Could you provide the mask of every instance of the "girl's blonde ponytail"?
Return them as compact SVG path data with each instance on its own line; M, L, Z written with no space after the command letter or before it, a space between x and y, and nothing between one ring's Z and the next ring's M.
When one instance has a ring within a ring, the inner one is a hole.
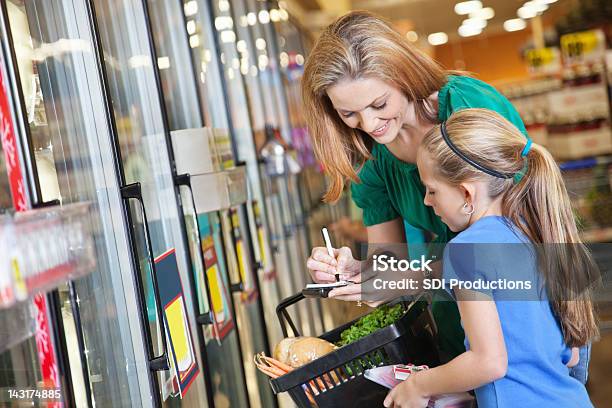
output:
M453 114L445 124L447 136L455 147L470 160L503 175L521 175L521 177L495 177L479 170L455 153L444 140L438 125L423 138L422 146L438 164L437 173L440 178L454 185L473 180L487 180L490 198L502 197L502 215L509 219L527 236L537 249L539 266L546 283L548 298L563 330L565 341L570 346L582 346L599 335L592 299L592 288L599 280L598 269L585 245L581 242L567 191L557 164L545 148L536 144L526 149L526 138L518 129L496 112L484 109L465 109ZM523 150L528 150L523 158Z
M502 213L512 220L533 242L538 244L540 268L546 281L548 296L561 324L566 343L571 346L582 346L599 335L592 300L592 284L598 281L598 270L589 252L580 239L569 197L557 163L544 147L534 144L527 156L528 172L517 185L507 191L502 202Z

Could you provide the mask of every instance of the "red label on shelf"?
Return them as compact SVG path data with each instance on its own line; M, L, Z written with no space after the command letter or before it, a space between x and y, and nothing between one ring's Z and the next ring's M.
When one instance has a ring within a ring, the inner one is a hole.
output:
M23 182L23 177L19 163L18 151L15 134L11 117L9 102L6 89L5 76L0 68L0 137L4 154L14 207L16 211L23 211L27 210L27 202Z

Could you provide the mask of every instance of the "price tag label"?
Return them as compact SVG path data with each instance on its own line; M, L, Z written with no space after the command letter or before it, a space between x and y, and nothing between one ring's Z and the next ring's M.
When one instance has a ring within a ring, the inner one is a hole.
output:
M604 33L600 30L591 30L563 35L560 40L564 61L567 63L588 62L597 61L604 57L605 51L605 38Z
M553 74L559 72L561 68L561 61L559 49L555 47L551 47L547 48L543 48L527 50L525 54L525 58L528 64L530 73L533 74Z

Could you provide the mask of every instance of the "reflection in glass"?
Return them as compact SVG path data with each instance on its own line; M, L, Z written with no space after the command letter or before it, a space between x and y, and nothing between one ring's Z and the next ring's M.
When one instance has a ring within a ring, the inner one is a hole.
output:
M202 118L199 108L200 104L198 99L197 90L194 84L194 73L192 69L182 11L178 1L171 1L149 0L148 5L156 50L157 60L170 130L203 127Z

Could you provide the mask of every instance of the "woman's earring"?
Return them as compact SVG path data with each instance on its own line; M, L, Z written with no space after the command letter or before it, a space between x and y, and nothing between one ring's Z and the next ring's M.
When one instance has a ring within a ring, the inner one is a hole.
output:
M473 204L469 204L466 202L465 202L462 208L466 215L471 215L474 213L475 209L474 205Z

